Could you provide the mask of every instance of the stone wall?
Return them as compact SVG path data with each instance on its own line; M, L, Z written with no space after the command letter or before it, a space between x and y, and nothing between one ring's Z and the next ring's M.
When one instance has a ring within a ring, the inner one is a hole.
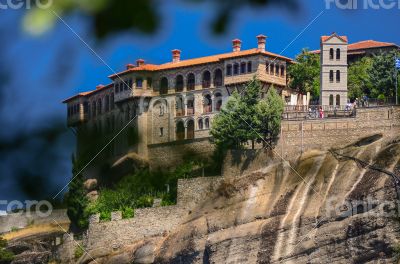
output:
M195 155L199 157L210 157L214 150L214 145L210 142L210 138L208 136L207 138L203 138L186 140L171 142L163 144L155 144L149 145L149 164L152 169L159 167L173 167L173 166L181 163L183 159L188 157L188 155Z
M224 163L222 174L225 177L235 177L239 175L243 175L255 170L261 169L272 162L271 154L276 158L283 158L290 161L294 160L306 150L315 149L327 150L333 147L340 147L352 143L361 137L365 137L372 134L381 133L385 135L392 136L400 133L400 107L384 107L372 109L358 109L356 118L328 119L322 119L298 121L283 121L281 134L274 151L268 151L261 149L260 145L254 150L247 149L243 150L230 151Z
M67 211L63 209L64 210L53 210L49 216L44 215L42 214L38 214L34 212L28 213L17 213L9 214L4 216L0 216L0 234L8 232L15 228L19 229L27 227L28 225L47 224L54 224L54 220L61 224L65 223L69 223L70 221L67 215Z
M180 179L178 182L178 190L177 205L171 206L136 209L134 213L134 218L128 219L114 220L106 222L99 222L98 215L91 217L89 226L86 246L88 251L95 249L102 249L106 252L113 250L117 250L124 246L131 244L146 237L159 236L165 235L173 230L184 221L185 217L190 213L190 208L196 204L201 202L203 197L213 190L215 190L222 179L221 177L204 177L206 178Z
M343 146L352 142L362 137L377 133L389 135L394 135L400 133L400 107L393 108L389 107L372 109L358 109L356 118L312 120L298 121L288 121L282 122L282 130L280 139L275 149L279 155L286 159L292 159L306 150L315 148L323 150L335 147Z

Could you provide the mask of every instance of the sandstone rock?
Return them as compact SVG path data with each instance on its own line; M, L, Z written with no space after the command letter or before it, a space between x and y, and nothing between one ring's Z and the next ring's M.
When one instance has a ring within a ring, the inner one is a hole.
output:
M99 195L97 191L92 191L88 193L87 192L86 196L90 202L93 202L97 200L99 196Z
M96 189L98 185L97 179L89 179L84 182L84 187L88 192L92 191Z

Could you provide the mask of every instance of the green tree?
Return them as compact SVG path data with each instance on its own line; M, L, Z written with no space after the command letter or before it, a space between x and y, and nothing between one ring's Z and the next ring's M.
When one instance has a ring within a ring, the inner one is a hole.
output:
M229 99L227 103L219 114L215 117L211 131L215 143L218 147L233 148L240 148L242 143L250 141L253 143L262 136L264 140L276 138L280 130L280 123L284 105L283 101L274 88L270 88L265 99L261 101L260 96L261 85L259 81L254 78L252 81L250 81L243 92L243 96L240 96L236 91Z
M290 79L289 86L294 89L298 89L302 93L310 92L313 99L318 99L320 91L320 54L311 53L308 49L303 49L300 54L297 55L295 61L297 62L288 66L288 74Z
M0 235L0 264L6 264L10 263L14 260L15 256L12 252L6 249L7 245L7 241L2 237Z
M88 204L88 200L86 196L86 191L84 188L84 183L85 179L82 173L77 174L80 170L81 167L79 161L72 156L73 167L72 172L72 179L69 185L69 190L65 197L67 205L67 212L68 216L71 221L72 225L77 228L82 229L86 228L88 225L88 216L85 212L85 208L86 208Z
M284 110L284 103L282 99L279 95L274 87L271 87L268 91L265 99L260 101L257 105L257 109L256 113L258 122L257 123L257 129L259 133L263 136L264 146L266 142L270 141L270 145L276 139L280 132L281 124L281 120L282 114Z
M214 119L212 128L210 132L214 139L215 145L222 146L229 148L239 148L241 144L250 140L254 142L258 136L256 131L250 127L256 123L256 105L258 104L261 85L260 85L259 81L254 78L252 79L241 93L241 96L236 90L229 99L225 107L223 107L221 111Z
M364 95L372 96L371 93L373 87L371 82L370 73L372 65L372 58L368 57L364 57L364 58L349 65L348 72L348 97L352 99L360 98Z
M394 98L395 94L395 84L396 76L398 79L399 75L395 76L395 57L400 57L400 52L393 52L387 53L382 53L378 55L373 57L372 65L369 71L369 75L371 80L372 88L371 92L371 96L376 98L380 95L385 97L389 97Z

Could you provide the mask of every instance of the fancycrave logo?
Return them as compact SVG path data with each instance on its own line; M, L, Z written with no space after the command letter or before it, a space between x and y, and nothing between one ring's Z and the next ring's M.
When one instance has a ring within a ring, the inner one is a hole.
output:
M53 210L53 206L52 205L49 201L43 200L39 201L35 200L27 200L23 201L15 200L10 201L6 200L0 200L0 206L5 207L6 207L6 212L17 212L13 214L25 214L28 216L32 215L36 215L40 217L46 217L50 216ZM24 208L24 210L20 209Z
M325 0L326 5L326 9L336 8L346 10L367 9L373 9L377 10L382 9L400 9L400 0Z
M53 2L53 0L0 0L0 10L5 10L9 9L13 10L22 9L32 9L33 7L38 8L45 9L50 8Z

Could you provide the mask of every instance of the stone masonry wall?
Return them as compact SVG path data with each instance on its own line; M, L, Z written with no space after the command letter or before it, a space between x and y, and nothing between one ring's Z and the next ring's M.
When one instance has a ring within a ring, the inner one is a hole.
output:
M205 138L193 139L171 142L163 144L157 144L149 145L149 163L151 168L164 167L172 167L182 162L183 159L187 157L187 155L194 155L202 157L209 157L213 153L214 149L214 145L210 142L210 138L209 137Z
M38 214L32 211L31 213L17 213L9 214L4 216L0 216L0 234L11 231L14 228L21 229L33 224L37 225L38 224L54 224L54 220L61 224L65 223L69 223L70 221L67 215L66 210L62 209L63 210L53 210L49 216L45 215Z
M90 225L88 230L87 249L89 251L94 249L107 251L112 250L117 250L122 247L133 243L146 237L165 235L177 227L189 213L190 208L196 204L201 202L203 197L209 192L216 189L222 179L221 177L206 177L204 178L184 179L178 180L178 190L177 205L173 206L157 207L150 208L136 209L134 218L118 220L106 222L98 222L98 217L91 217Z
M348 144L355 141L356 139L377 133L381 133L387 135L394 135L400 133L400 107L393 108L389 107L385 108L367 109L358 109L356 118L338 119L309 120L301 121L290 121L282 122L282 130L280 139L275 149L284 159L292 159L304 151L315 148L323 150Z

